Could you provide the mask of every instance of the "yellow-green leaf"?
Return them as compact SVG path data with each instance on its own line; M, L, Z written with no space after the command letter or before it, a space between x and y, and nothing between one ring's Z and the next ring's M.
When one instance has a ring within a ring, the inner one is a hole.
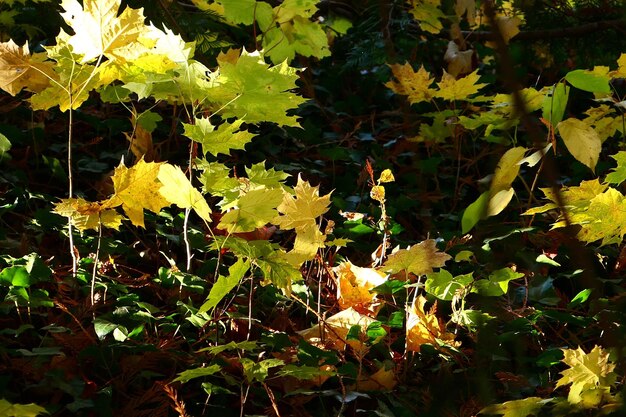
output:
M203 219L208 222L212 221L210 215L211 211L205 199L199 191L193 186L180 167L167 164L163 164L160 169L158 175L159 181L163 184L159 191L162 196L169 202L176 205L181 208L192 209Z
M480 77L477 70L458 80L444 70L441 82L437 83L439 90L435 92L435 96L451 101L467 99L470 95L476 94L481 89L488 84L476 84Z
M89 202L81 198L72 198L70 199L62 199L60 203L56 203L53 211L65 217L71 219L73 225L80 231L91 230L97 230L102 226L119 230L122 220L124 219L122 215L98 202Z
M402 271L420 276L433 272L433 268L442 267L447 260L451 259L451 256L438 250L434 239L428 239L407 249L401 249L389 256L387 260L381 268L384 272L395 273Z
M416 73L408 62L403 65L395 64L390 66L393 75L396 81L388 81L385 85L393 91L398 94L407 96L408 100L412 104L431 100L437 91L430 88L434 80L422 65Z
M600 138L596 131L592 127L580 120L574 118L570 118L558 123L557 128L566 146L572 155L579 161L590 168L593 171L599 158L602 143Z
M306 181L299 177L296 187L294 187L295 195L286 194L277 210L282 214L274 220L275 224L279 226L283 229L292 229L307 228L315 225L318 217L327 212L329 208L330 200L330 193L324 196L319 197L319 187L313 187Z
M236 208L229 211L223 215L219 224L218 228L227 230L230 233L236 233L249 232L265 225L273 220L277 214L277 207L283 199L283 191L279 189L258 188L249 191L236 201Z

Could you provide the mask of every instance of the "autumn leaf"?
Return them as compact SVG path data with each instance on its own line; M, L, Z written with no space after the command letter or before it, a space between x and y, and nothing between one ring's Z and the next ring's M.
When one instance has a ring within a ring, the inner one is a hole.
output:
M181 208L188 209L192 209L203 219L208 222L211 222L210 214L211 210L202 194L194 187L182 171L180 167L167 164L163 164L160 168L158 175L158 180L163 184L159 191L160 193L169 203L174 204Z
M454 340L454 334L447 332L444 326L435 315L436 307L436 302L429 312L425 312L424 307L426 302L426 298L420 295L415 300L413 304L409 309L406 327L406 351L420 352L422 344L430 344L439 350L440 346L440 342L452 346L459 346L461 343Z
M355 386L351 388L359 392L380 391L391 391L397 384L396 371L392 365L388 368L384 365L371 375L363 375L357 380Z
M51 80L58 79L53 70L53 63L49 61L45 61L46 57L46 53L33 54L31 57L27 41L22 48L9 39L9 41L0 43L0 88L14 96L24 88L36 93L41 91L49 85Z
M75 33L69 40L75 54L82 55L81 64L88 63L101 56L106 56L112 59L119 58L115 51L136 41L142 33L146 32L147 27L144 23L143 9L133 9L127 6L122 13L118 15L121 0L84 0L83 7L77 0L63 0L61 4L65 12L60 14Z
M236 201L236 208L231 210L224 214L217 228L226 230L230 233L235 233L250 232L271 222L277 216L277 207L283 199L283 191L279 189L269 189L265 187L261 188L250 190Z
M626 181L626 151L620 151L614 155L609 155L616 160L617 164L616 168L612 168L610 173L605 176L605 182L611 184L618 185L625 181Z
M307 342L322 347L330 347L336 350L343 350L346 344L353 348L357 355L361 355L367 352L367 346L361 340L366 340L366 328L376 320L366 315L364 315L352 308L348 308L326 319L324 323L315 325L310 328L298 332ZM348 333L353 326L360 326L360 340L351 339L347 339Z
M492 195L494 195L500 191L509 189L512 183L518 175L520 168L520 164L524 157L524 155L527 149L523 147L515 147L508 150L500 159L494 173L490 188Z
M436 91L430 88L434 80L422 65L416 73L408 62L403 65L395 64L390 66L393 76L397 81L390 81L385 84L388 88L398 94L406 96L411 104L415 104L424 101L430 101L434 96Z
M576 159L594 171L599 158L602 144L599 136L592 127L580 120L574 118L570 118L558 123L557 128L567 148Z
M403 271L414 274L418 276L427 274L433 271L433 268L441 267L451 258L448 254L439 251L434 240L428 239L407 249L401 249L390 255L384 264L381 269L387 272L394 274Z
M481 89L488 84L476 84L480 77L477 70L458 80L444 70L441 82L437 83L439 90L436 91L435 96L451 101L467 99L470 95L476 94Z
M600 404L603 395L598 397L587 395L598 390L600 394L609 394L610 387L615 384L617 375L613 372L615 368L615 364L609 362L609 353L604 350L599 346L595 346L587 355L582 348L574 349L563 349L564 357L563 362L569 366L569 368L561 372L562 377L557 381L556 388L571 384L568 396L568 401L573 404L581 404L590 407L594 407ZM589 404L584 402L597 397L598 400L596 404Z
M578 239L589 243L602 239L601 246L622 242L626 232L626 198L620 192L613 188L608 188L605 192L595 196L590 200L589 205L585 211L576 213L570 216L572 224L580 224L582 227L577 236Z
M422 30L433 34L437 34L444 28L441 20L447 18L440 8L440 0L412 0L413 5L410 12L419 25Z
M501 404L494 404L484 408L478 414L501 415L504 417L527 417L531 415L538 415L539 410L545 405L553 401L553 398L544 399L540 397L530 397L519 400L508 401Z
M112 177L115 192L108 201L104 203L104 207L111 208L116 207L121 205L132 224L136 226L145 227L143 210L147 209L157 214L162 208L171 204L160 194L159 190L162 185L158 178L159 171L163 164L152 162L148 163L141 159L134 166L127 168L122 161L116 169Z
M151 132L137 124L132 135L124 132L125 137L130 143L130 150L137 159L145 159L150 161L154 159L154 150Z
M61 202L55 204L53 211L65 217L71 219L73 225L80 231L91 230L99 230L100 225L118 230L124 217L115 211L105 206L101 203L95 202L89 202L81 198L73 198L69 199L62 199Z
M49 415L49 412L44 408L40 406L33 403L23 404L11 403L3 398L0 398L0 415L4 417L36 417L42 415Z
M508 44L510 40L517 35L520 31L519 27L522 22L519 17L511 16L498 16L495 20L499 30L505 43Z
M295 195L285 194L281 203L277 209L281 215L274 220L274 223L285 230L307 228L316 225L317 218L328 211L330 202L330 193L320 197L319 192L319 187L313 187L299 176L297 185L294 187Z
M333 269L337 283L337 296L339 305L343 309L354 307L358 309L361 308L367 308L376 301L376 294L369 291L373 288L383 284L387 279L385 274L373 268L364 268L353 265L350 261L346 261Z

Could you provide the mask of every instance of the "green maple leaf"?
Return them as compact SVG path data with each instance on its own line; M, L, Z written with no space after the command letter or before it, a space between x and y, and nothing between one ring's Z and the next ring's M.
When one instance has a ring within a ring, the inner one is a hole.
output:
M253 0L221 0L216 1L223 7L223 14L225 19L229 22L236 24L252 25L255 19L260 14L266 13L271 13L272 9L271 5L265 2Z
M249 168L245 167L249 182L258 186L264 186L267 188L280 188L285 189L285 185L282 183L291 175L282 171L278 171L273 168L266 169L264 161L253 165Z
M283 191L279 189L275 189L259 188L250 190L236 201L237 208L229 211L223 215L219 224L218 228L227 230L230 233L234 233L249 232L265 225L273 220L277 214L276 208L283 198Z
M219 61L220 71L213 87L206 91L208 100L224 107L222 113L224 118L235 117L245 120L250 123L255 123L267 121L289 126L298 126L295 116L288 116L287 112L297 107L306 100L290 91L298 87L294 84L297 79L296 69L288 66L286 62L271 67L263 61L259 54L249 54L245 52L234 62L224 59Z
M283 291L287 294L291 294L292 282L302 280L302 273L286 259L284 252L274 252L272 255L256 260L255 265L262 271L264 278L263 284L272 284Z
M392 274L404 271L420 276L433 272L433 268L440 267L444 265L447 260L451 259L451 256L438 250L434 240L428 239L407 249L401 249L390 255L384 264L381 269Z
M163 164L160 168L158 175L158 179L163 185L159 188L159 192L169 203L176 204L179 208L192 209L203 219L208 222L211 222L210 214L211 210L202 194L194 187L182 171L180 167L167 164Z
M236 149L244 149L245 145L256 135L244 130L240 130L243 120L239 119L231 123L226 122L219 126L217 130L210 122L208 118L195 118L195 124L184 124L184 134L194 141L202 144L202 148L205 154L210 153L216 157L219 153L229 155L231 150Z
M564 357L563 362L569 366L569 368L561 372L562 376L557 382L556 387L571 385L568 397L568 401L573 404L579 404L585 400L585 391L599 390L608 392L611 386L615 384L617 375L613 371L616 365L609 362L609 353L605 351L599 346L595 346L587 355L580 347L577 349L563 349Z
M304 56L313 56L319 58L330 56L330 52L326 33L319 23L310 21L307 17L295 16L292 21L283 23L277 27L273 27L263 34L263 48L267 51L267 56L275 63L280 63L284 61L290 62L294 59L296 54Z
M219 205L227 204L236 200L240 196L241 183L239 179L230 177L230 168L219 162L208 162L205 160L197 160L196 163L202 172L199 178L203 186L203 191L214 196L225 197Z
M605 180L606 183L618 185L626 180L626 151L620 151L616 154L610 156L617 161L617 167L611 169L613 171L606 175Z

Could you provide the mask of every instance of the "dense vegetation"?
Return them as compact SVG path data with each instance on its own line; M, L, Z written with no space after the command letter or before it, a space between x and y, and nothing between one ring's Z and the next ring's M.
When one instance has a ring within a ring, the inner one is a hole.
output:
M245 415L442 416L624 416L626 293L626 198L623 192L626 179L626 8L621 0L573 1L373 0L365 1L267 0L122 1L118 0L13 0L0 3L0 373L0 416L241 416Z

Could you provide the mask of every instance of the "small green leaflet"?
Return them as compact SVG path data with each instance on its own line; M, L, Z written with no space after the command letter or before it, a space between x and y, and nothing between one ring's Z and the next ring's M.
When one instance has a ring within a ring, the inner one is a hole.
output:
M213 285L207 299L203 305L199 308L198 313L211 312L217 305L231 290L237 286L250 267L250 262L240 258L238 261L229 268L229 274L227 277L219 276L217 280Z
M278 373L278 375L283 376L290 376L296 378L300 380L310 380L324 376L334 376L336 373L330 370L323 370L317 367L311 366L299 366L292 364L288 364L283 367Z
M209 365L211 366L200 368L191 369L180 373L178 377L171 382L179 382L186 383L193 379L212 375L220 371L221 367L218 365Z
M498 296L506 294L508 290L509 281L523 277L525 274L516 272L507 267L492 272L487 279L481 279L474 282L474 286L472 292L487 296Z
M241 358L240 361L243 367L243 372L249 384L256 381L263 382L267 378L269 369L275 367L279 366L284 365L283 361L279 359L267 359L257 363L247 358Z
M550 122L553 126L561 122L567 105L570 88L563 83L557 83L547 95L545 96L542 109L542 118Z

